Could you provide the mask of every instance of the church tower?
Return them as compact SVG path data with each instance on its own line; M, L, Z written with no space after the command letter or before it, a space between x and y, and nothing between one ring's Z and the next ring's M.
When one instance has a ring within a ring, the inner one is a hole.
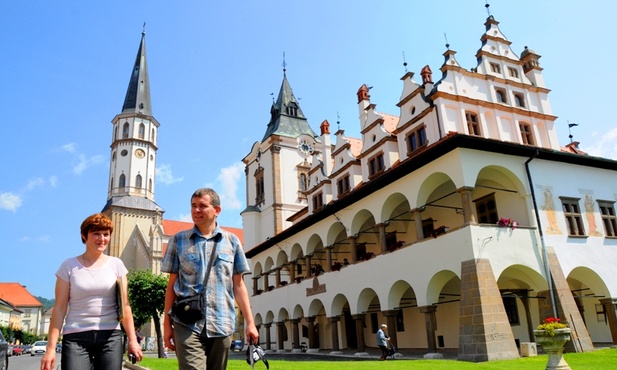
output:
M160 261L162 257L162 234L161 222L163 210L155 203L155 173L159 122L152 115L149 82L146 53L145 32L143 32L134 65L131 74L121 113L116 115L113 120L110 167L107 202L103 210L115 223L109 250L110 255L121 257L128 269L152 269L154 273L160 272Z
M242 213L243 218L245 250L249 250L258 243L281 232L293 223L288 218L307 206L307 192L309 188L309 173L318 138L317 134L312 130L291 88L284 69L283 80L277 99L273 103L270 110L270 120L263 138L260 142L254 143L250 153L244 158L246 182L247 207Z

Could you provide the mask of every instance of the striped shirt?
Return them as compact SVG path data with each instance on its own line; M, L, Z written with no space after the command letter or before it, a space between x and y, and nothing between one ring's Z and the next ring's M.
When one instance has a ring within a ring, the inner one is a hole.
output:
M161 271L169 273L173 273L178 275L173 288L177 297L185 297L199 294L202 290L208 263L213 246L217 247L217 255L212 267L206 287L206 300L207 304L205 318L189 326L194 332L201 333L206 322L205 334L209 337L219 337L232 335L235 327L235 316L233 285L232 275L242 274L250 271L241 243L235 234L223 230L217 225L210 238L204 237L196 226L192 229L179 232L170 239L162 262ZM171 316L175 324L183 324L171 312Z

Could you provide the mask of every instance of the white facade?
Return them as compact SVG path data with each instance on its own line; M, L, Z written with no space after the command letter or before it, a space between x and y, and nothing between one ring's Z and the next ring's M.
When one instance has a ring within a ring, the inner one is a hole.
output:
M292 150L294 137L282 137L270 130L245 159L247 182L247 209L243 212L245 247L253 265L253 294L251 302L264 346L271 351L297 349L304 341L312 351L334 351L349 347L363 353L366 347L374 347L374 334L380 323L387 323L398 348L420 348L434 354L443 349L458 349L459 360L480 361L518 357L518 343L534 341L532 331L544 318L557 314L577 333L575 351L593 350L593 342L617 342L617 281L613 265L617 258L617 227L614 204L617 199L617 162L587 156L572 145L560 148L546 87L543 82L537 54L527 49L518 58L492 16L487 19L477 66L468 71L459 66L452 50L446 50L441 79L434 82L428 65L421 71L422 83L414 82L412 72L404 75L399 118L377 112L365 85L358 90L360 141L337 133L330 159L322 157L323 149L312 154L312 172L329 167L332 172L312 177L307 192L299 192L298 170L305 159ZM273 234L276 222L270 199L283 201L278 206L296 214L285 213L284 228ZM265 191L265 204L255 202L260 177L269 185L284 182L286 187L266 187L282 194ZM276 143L281 152L256 161ZM320 142L329 142L329 131L322 128ZM306 196L307 205L297 199L298 193ZM320 167L318 161L332 163ZM347 176L350 183L339 184Z

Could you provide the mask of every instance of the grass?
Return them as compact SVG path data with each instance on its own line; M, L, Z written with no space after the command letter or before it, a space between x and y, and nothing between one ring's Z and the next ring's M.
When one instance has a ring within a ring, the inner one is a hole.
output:
M408 369L467 370L541 370L545 369L548 358L546 354L533 357L528 357L511 360L473 363L450 360L389 360L384 362L376 361L289 361L270 359L269 363L272 370L371 370L379 369L398 370ZM586 353L566 353L564 358L572 370L603 369L617 369L617 349L608 348ZM138 365L153 370L178 370L177 359L167 359L145 358ZM250 369L245 360L230 360L228 364L228 370L246 370ZM256 370L265 370L263 363L259 362L254 365Z

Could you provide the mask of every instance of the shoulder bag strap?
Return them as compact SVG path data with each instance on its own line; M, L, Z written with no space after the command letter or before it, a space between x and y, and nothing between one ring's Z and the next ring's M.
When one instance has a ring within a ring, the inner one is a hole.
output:
M208 263L207 268L202 286L202 294L205 294L206 286L209 279L210 272L215 259L216 259L217 255L218 242L214 242Z

